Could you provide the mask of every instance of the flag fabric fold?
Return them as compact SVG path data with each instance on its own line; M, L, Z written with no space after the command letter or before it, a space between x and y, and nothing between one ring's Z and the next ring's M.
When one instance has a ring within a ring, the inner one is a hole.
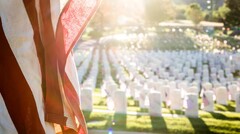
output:
M55 123L77 130L73 126L79 126L77 132L83 134L87 134L87 129L84 117L80 107L79 95L76 90L76 82L74 85L72 76L67 72L71 72L71 68L66 67L68 63L67 61L71 55L71 51L100 4L100 0L69 0L64 7L58 17L58 21L55 28L53 25L53 16L51 16L53 4L56 0L24 0L22 1L1 1L0 17L1 23L1 53L2 57L6 59L0 61L0 71L1 75L0 92L7 110L11 118L10 125L11 123L15 126L17 133L52 133L54 129L51 123ZM26 33L23 32L21 25L27 25ZM19 12L19 16L14 18L12 14ZM31 50L27 50L26 43L30 46ZM20 52L24 52L25 49L29 52L25 54ZM6 3L6 8L1 7ZM31 51L34 47L37 51ZM69 122L74 123L73 125L69 125ZM39 61L32 61L37 58ZM32 64L32 70L30 69L31 65L28 62ZM14 9L15 5L19 6L15 9ZM16 82L16 84L11 84L11 82ZM0 125L5 124L0 121ZM16 112L21 112L21 114L17 114ZM8 131L3 131L4 133L8 133ZM21 19L21 15L25 16ZM16 47L18 43L20 47ZM20 121L24 122L22 125ZM74 122L76 117L77 121Z
M82 132L87 133L87 128L85 124L85 120L83 115L80 109L80 103L78 95L67 74L65 69L66 65L67 58L86 26L97 9L100 3L98 0L70 0L64 7L59 19L56 32L56 44L58 52L58 59L60 74L62 79L64 91L67 101L72 109L80 124L79 132Z

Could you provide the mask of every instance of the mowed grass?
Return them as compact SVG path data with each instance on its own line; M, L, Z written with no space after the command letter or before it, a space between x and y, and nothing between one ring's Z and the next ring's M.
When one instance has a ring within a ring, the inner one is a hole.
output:
M226 112L216 113L200 112L200 117L198 118L176 117L178 118L172 117L162 117L142 116L136 115L138 116L122 114L107 113L87 112L85 110L84 114L86 118L88 129L98 129L107 130L111 128L115 131L127 131L144 132L167 133L199 133L203 134L214 133L240 133L240 115L236 113L232 113Z
M96 89L94 93L93 100L94 107L95 111L94 112L84 111L85 116L89 130L94 129L106 130L113 129L113 131L129 131L136 132L171 133L178 133L182 134L195 133L203 134L214 133L240 133L240 113L235 113L235 102L231 101L228 102L228 105L223 105L215 104L215 108L216 112L208 112L199 110L199 118L189 118L184 116L184 111L185 110L170 110L163 102L162 107L162 114L172 114L183 115L179 117L166 116L160 117L156 117L150 116L146 114L142 115L118 114L111 112L98 112L95 110L107 110L106 102L106 98L100 96L100 89ZM148 109L142 109L138 106L138 102L132 98L128 98L128 109L127 107L128 112L144 113L148 113ZM201 99L199 99L199 107L201 103Z

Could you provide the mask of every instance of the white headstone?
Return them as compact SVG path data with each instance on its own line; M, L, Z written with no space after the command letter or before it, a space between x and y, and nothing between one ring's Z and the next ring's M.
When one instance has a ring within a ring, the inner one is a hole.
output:
M193 93L198 94L198 88L196 86L192 86L188 88L187 88L186 92L189 93Z
M169 101L170 97L169 98L170 94L170 91L174 89L175 89L177 88L172 88L168 86L163 86L162 90L160 92L162 97L162 101L166 101L165 102Z
M220 78L224 77L224 71L222 70L218 70L218 78Z
M217 72L216 68L212 67L211 69L211 73L216 73Z
M181 90L176 89L172 89L174 90L171 90L169 95L170 107L172 110L181 110L182 108L182 101L181 94Z
M200 73L196 73L195 76L195 80L200 80L201 78L201 74Z
M148 91L144 89L142 89L139 94L139 104L140 108L146 108L147 107L146 104L145 104Z
M155 82L151 81L149 81L145 84L148 84L146 85L149 90L151 90L155 89Z
M219 86L216 90L216 94L215 92L216 96L216 102L219 104L227 105L228 95L226 87L222 86L220 88Z
M127 90L127 86L126 83L121 81L120 83L119 81L120 87L120 89L126 91Z
M185 75L184 73L179 73L178 76L179 81L180 80L184 80L182 79L186 76Z
M159 92L151 92L149 95L149 114L152 116L161 116L161 93Z
M229 100L234 100L237 98L235 98L238 88L239 87L235 84L230 85L228 86L229 92Z
M93 107L92 94L92 90L90 89L82 89L81 92L81 98L80 96L81 102L81 107L83 110L87 110L91 111Z
M106 87L105 92L106 90L107 96L113 97L114 93L117 89L117 85L115 84L110 84L108 85L107 83Z
M175 81L170 81L172 82L168 82L170 83L168 84L170 88L175 89L177 86Z
M235 100L236 98L236 109L235 110L236 112L240 112L240 92L237 92L236 96Z
M202 100L202 109L209 112L213 112L214 111L214 107L213 94L214 94L213 91L206 91L203 93Z
M114 92L114 109L116 113L126 113L127 111L127 102L126 93L123 91L118 90Z
M203 76L202 81L205 82L209 82L210 80L208 76Z
M194 70L193 69L189 69L188 72L188 76L190 77L194 77Z
M135 97L135 92L137 84L133 82L130 82L128 86L128 90L130 90L130 97L131 95L134 99Z
M185 111L185 115L188 117L193 117L197 118L198 116L198 95L194 93L190 93L192 94L187 94L186 102L186 106L187 106Z
M212 81L215 80L217 80L217 75L215 73L211 73L210 76Z
M134 94L134 100L139 100L140 95L141 91L141 89L142 91L144 87L142 85L136 84L134 92L135 96Z
M202 86L205 91L210 90L212 90L212 84L208 82L204 83L203 82Z
M178 83L178 88L181 89L186 90L188 87L188 82L186 81L182 81Z

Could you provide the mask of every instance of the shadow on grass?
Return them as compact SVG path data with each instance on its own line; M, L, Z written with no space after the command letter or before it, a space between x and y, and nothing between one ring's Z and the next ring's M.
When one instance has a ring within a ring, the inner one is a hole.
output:
M133 106L137 107L138 105L137 101L133 99L135 98L131 97L129 98L128 98L127 102L127 106Z
M139 101L134 100L134 106L139 106Z
M217 104L215 108L216 110L223 111L228 111L235 112L235 107L229 104L227 105Z
M227 110L228 108L228 112L229 111L235 112L235 107L232 107L234 106L227 104L229 105L223 105Z
M184 111L180 110L171 110L170 108L170 114L171 114L184 115Z
M236 117L228 117L221 113L208 112L212 115L213 118L223 120L232 120L232 121L236 120L240 120L240 118Z
M163 117L152 116L150 117L151 119L152 131L155 132L168 133L168 129L167 128L166 123Z
M90 116L92 112L90 111L85 111L84 109L83 113L86 121L88 122L97 121L101 121L106 120L107 117L108 116L98 116L100 115L94 116L95 113L92 114L94 115L90 117ZM108 121L109 119L110 118L107 119Z
M83 111L84 116L86 120L89 120L90 118L90 116L92 112L90 111Z
M212 133L209 129L207 125L205 123L201 118L188 118L190 122L191 123L193 128L194 128L194 133L197 134L208 134Z
M106 103L107 98L105 96L104 98L98 99L98 101L95 100L94 103L94 105L105 106L107 105L107 101Z
M112 124L112 128L114 128L116 130L126 130L127 116L126 114L121 114L115 113L113 117L113 119L111 123Z
M137 110L137 113L148 113L148 109L146 108L140 108L140 110ZM142 116L139 114L137 114L137 118L140 118Z
M168 107L166 102L162 102L162 106L165 108L169 108Z
M113 129L113 117L111 116L110 115L107 119L107 121L105 125L105 128L109 130L107 131L112 131Z

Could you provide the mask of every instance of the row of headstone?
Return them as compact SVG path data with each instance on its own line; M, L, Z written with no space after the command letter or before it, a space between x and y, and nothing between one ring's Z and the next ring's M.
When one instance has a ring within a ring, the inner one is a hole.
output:
M81 87L80 99L81 101L81 108L84 110L92 111L93 109L93 90L95 89L96 85L97 78L98 72L99 55L99 50L97 49L93 55L92 66L90 69L89 73L85 81L83 81L83 83Z
M119 84L119 88L116 92L115 90L114 102L114 106L115 105L114 109L116 113L127 113L127 87L126 87L128 83L128 78L124 69L120 64L117 55L114 54L113 51L109 51L108 54L109 54L109 58L113 66L113 70L114 68L116 71L116 80L117 80Z
M85 50L76 50L75 52L74 50L73 57L74 55L74 60L77 67L80 65L80 62L81 64L88 55L89 53L89 51Z
M187 95L184 101L185 105L184 104L185 110L185 115L188 117L198 117L198 95L193 93L191 94L187 94ZM161 110L162 106L160 105L162 104L161 97L161 93L159 92L151 92L149 95L149 105L148 110L149 108L149 114L152 116L160 116L162 115ZM114 105L114 109L116 113L126 113L127 111L127 102L126 93L123 91L115 91L114 94L114 101L113 99ZM212 112L214 111L214 107L213 96L212 98L213 92L211 91L206 91L204 94L203 100L203 105L202 109L206 111ZM183 101L182 99L178 97L177 98L173 95L179 96L179 91L175 90L170 99L171 102L170 107L173 110L182 110L183 105ZM86 102L82 104L82 107L86 110L92 110L92 105L91 100L92 102L92 97L90 97L80 96L83 98L82 102ZM236 112L240 112L240 93L239 93L237 94L236 95ZM92 90L88 89L85 89L81 92L89 96L92 94Z
M99 51L100 50L96 49L94 54L93 55L92 65L90 69L89 67L90 70L88 75L85 81L83 81L82 88L86 88L95 89L97 81L98 72L99 58Z
M108 59L107 53L106 50L103 49L102 52L102 56L103 70L102 68L103 72L103 85L101 87L101 91L102 97L111 97L112 99L114 91L117 90L118 86L117 85L113 79L111 75L111 70L110 65Z
M116 83L113 79L111 75L111 70L108 59L112 60L113 62L112 55L107 52L108 51L103 50L102 57L104 75L104 79L103 84L101 88L102 90L105 94L107 98L107 106L109 110L113 110L117 113L127 113L127 99L125 91L119 89L117 84ZM114 61L115 62L116 58Z
M197 94L199 91L199 87L194 87L196 86L189 87L190 84L182 83L180 82L182 81L174 82L175 80L170 81L163 83L153 82L161 80L155 77L151 69L142 67L137 68L143 72L143 76L138 74L138 72L132 73L132 78L129 76L131 80L135 83L135 90L131 90L134 88L130 88L131 82L125 80L128 78L119 78L119 82L121 80L127 84L126 89L130 91L131 95L140 102L140 107L146 107L146 99L149 98L148 107L154 107L151 105L156 105L153 98L148 97L152 95L150 91L161 91L156 94L161 95L161 101L167 101L171 103L170 108L173 109L179 109L183 106L179 104L183 102L175 100L180 100L184 97L188 96L190 92ZM203 109L207 111L213 111L214 101L215 96L217 103L226 105L228 96L225 94L228 94L227 90L229 90L229 98L233 100L235 97L236 103L236 111L238 111L239 107L237 99L240 99L234 96L239 85L234 85L232 84L228 85L227 89L221 86L221 83L218 87L214 88L212 87L216 86L213 83L211 88L202 84L203 88L214 92L209 93L206 91L202 97L204 105ZM117 84L113 80L110 73L105 73L108 74L105 78L107 87L106 90L111 97L115 107L114 106L115 111L121 113L125 111L126 113L126 91L119 91ZM110 57L110 60L114 61L114 67L117 68L117 73L121 74L122 71L121 66L123 66L128 70L133 70L138 64L134 64L126 65L126 61L120 61L123 63L116 62L119 57L115 57L111 54L112 60ZM116 92L122 92L122 95L118 94L120 95L116 98L123 98L125 101L121 104L119 104L119 100L114 97ZM102 65L109 69L106 69L105 72L110 72L110 68L109 63L107 62ZM92 96L92 93L90 93L89 89L84 89L83 93L88 95L86 96ZM92 101L92 97L85 97L87 103ZM89 105L86 109L92 109L92 106L90 102ZM191 70L187 72L190 76L194 72ZM155 110L150 110L149 108L150 113L154 113ZM184 91L186 95L182 96L182 91ZM159 89L160 85L164 85L164 88L160 88ZM103 58L104 63L108 58ZM189 103L190 110L192 106L191 105L192 103ZM133 68L131 68L131 65L136 66ZM202 68L208 68L206 65ZM95 66L95 61L94 63L93 69ZM177 97L170 97L172 96L179 96ZM220 76L222 74L220 70ZM172 88L175 90L170 90ZM112 83L108 81L112 81ZM179 88L180 90L176 90ZM84 105L83 103L83 107L85 107ZM158 101L160 100L155 100ZM105 53L106 56L106 52Z
M163 68L169 67L169 64L173 64L171 66L173 68L178 68L179 71L184 70L185 74L184 73L185 76L190 75L188 76L189 78L193 77L192 69L190 68L195 67L196 67L195 65L191 65L190 62L188 62L185 61L189 61L188 60L187 58L186 60L175 60L177 59L176 54L172 56L171 57L171 54L169 58L169 54L166 54L166 56L163 55L165 54L161 55L162 58L158 60L161 60L161 62L158 62L158 67L159 65L163 67L165 67ZM208 73L206 72L210 72L206 70L209 68L204 68L205 70L202 69L203 63L201 62L203 62L202 58L201 57L198 61L198 62L197 61L193 62L191 61L192 64L193 63L202 63L200 64L198 64L197 72L198 71L200 71L200 76L206 74ZM154 58L155 54L152 59L151 58L150 63L156 63L158 57L156 58ZM176 72L177 70L168 70L171 72L169 72L170 74L168 75L172 75L171 73L174 71ZM228 71L228 73L224 75L230 76L232 76L227 74L232 71ZM176 65L178 66L174 66L174 63L178 63ZM193 58L193 59L188 59L191 60L193 60L194 56L190 58ZM170 61L173 60L173 62L169 63L169 61ZM174 60L172 59L171 58L172 57L174 56ZM208 80L207 75L205 79ZM166 57L166 58L164 61L163 58ZM161 75L162 73L159 74L161 78ZM182 74L178 77L181 77L181 75L184 75ZM166 59L170 59L171 60L166 60ZM184 65L184 62L187 62L185 64ZM149 56L145 58L151 57ZM190 69L188 72L188 68ZM219 69L221 68L217 68L215 69ZM162 69L160 68L159 68L160 70ZM233 64L235 63L230 63ZM181 56L180 58L182 58ZM196 58L195 60L197 60ZM182 61L180 62L178 61ZM182 62L182 64L180 63ZM222 62L221 64L223 64ZM155 68L156 70L156 67ZM236 68L235 69L236 71Z
M229 98L229 100L234 100L235 97L233 97L235 92L236 92L236 90L238 86L235 85L233 89L231 86L233 84L229 84L228 88L227 89L223 87L220 86L223 86L219 83L216 83L216 87L215 87L212 89L211 90L215 89L214 90L212 97L212 98L216 98L218 100L216 100L218 104L222 104L225 105L227 104L228 96ZM194 82L193 84L196 85L192 87L186 88L182 88L185 89L186 93L198 93L200 91L200 87L198 83L197 81L196 84ZM212 107L212 108L209 108L210 110L213 109L213 100L211 105L208 105L208 107ZM191 69L188 73L191 75L193 72ZM222 71L220 71L218 72L221 77L222 75ZM166 95L162 95L163 101ZM205 65L204 67L203 65L203 68L207 68L209 67ZM125 60L128 58L121 58ZM134 93L134 91L130 91L132 92L133 95ZM207 74L207 71L205 71L205 74ZM129 63L129 60L126 62ZM131 86L129 87L132 87L132 85L130 84ZM205 81L203 84L206 83ZM221 87L218 89L216 88ZM195 87L195 86L197 85L197 87ZM225 71L228 72L230 71ZM212 70L214 70L213 68ZM143 96L142 98L144 98ZM130 64L131 66L131 63ZM125 66L126 68L126 65ZM218 84L220 85L217 85ZM229 93L229 96L228 95Z
M137 74L134 78L138 79L137 80L133 82L130 82L128 87L131 93L131 96L135 99L139 101L139 107L142 108L149 108L149 114L155 116L160 116L161 114L161 107L162 99L161 101L162 96L161 92L153 91L156 87L158 85L153 85L156 83L151 82L150 81L146 87L146 88L151 89L152 89L153 92L149 92L149 91L141 87L141 81L145 81L144 77L142 77L138 75ZM173 94L171 98L172 102L171 108L174 109L181 109L182 106L180 105L183 105L178 103L180 102L181 104L181 101L182 98L180 96L178 101L174 95L175 92L172 93ZM192 108L190 108L189 107L191 107L191 103L190 105L187 110L186 111L186 115L187 115L195 117L199 115L195 115L194 116L192 115L196 113L198 114L198 112L192 113ZM165 97L166 99L165 92L163 95L164 100L166 100ZM146 100L148 100L148 104L146 104ZM177 93L181 94L181 92L176 92ZM178 94L177 96L179 96ZM196 100L195 102L197 102ZM175 104L177 105L174 105ZM188 112L189 111L191 112Z
M204 76L204 74L208 74L210 72L207 70L205 70L209 67L206 65L202 65L204 69L203 72L203 74L197 73L195 74L194 78L192 78L193 72L194 72L193 69L186 70L188 71L187 74L191 76L188 76L186 81L190 82L195 82L195 81L201 84L207 82L209 82L210 79L208 75ZM215 78L212 79L216 81L212 81L216 83L216 82L221 83L221 84L226 86L227 82L225 78L222 77L222 79L216 80L216 78ZM166 72L162 72L161 74L163 74L169 78L167 79L170 79L177 80L177 79L171 76L170 78L170 75L172 75ZM154 77L154 73L156 73L156 72L147 71L143 69L143 71L146 71L147 76L149 76ZM224 71L219 70L218 72L220 76L224 76L223 75L223 73L220 73ZM180 77L185 77L185 74L180 73L179 76ZM227 76L231 76L231 79L233 79L233 75L232 74ZM214 78L215 77L216 77L217 74L212 74ZM140 67L141 63L138 62L138 60L135 61L140 64L139 65ZM148 66L152 64L147 64L149 65L142 65L144 66ZM203 81L199 78L203 77ZM174 74L177 74L175 70ZM229 73L231 71L225 71ZM195 80L193 81L193 79L197 79ZM233 82L235 81L229 80ZM154 69L149 68L152 70ZM157 68L160 70L162 69ZM186 65L189 66L189 64ZM215 68L211 69L214 70L214 69ZM226 74L224 74L224 75L228 75ZM230 69L225 69L228 70ZM143 61L142 63L144 63ZM130 63L129 65L131 65ZM169 66L168 64L167 66ZM148 73L150 72L150 74ZM160 76L159 78L161 78Z
M86 74L91 60L92 59L92 55L93 51L91 51L87 57L85 59L81 65L77 70L78 70L78 74L79 84L81 84L83 80L84 75Z

